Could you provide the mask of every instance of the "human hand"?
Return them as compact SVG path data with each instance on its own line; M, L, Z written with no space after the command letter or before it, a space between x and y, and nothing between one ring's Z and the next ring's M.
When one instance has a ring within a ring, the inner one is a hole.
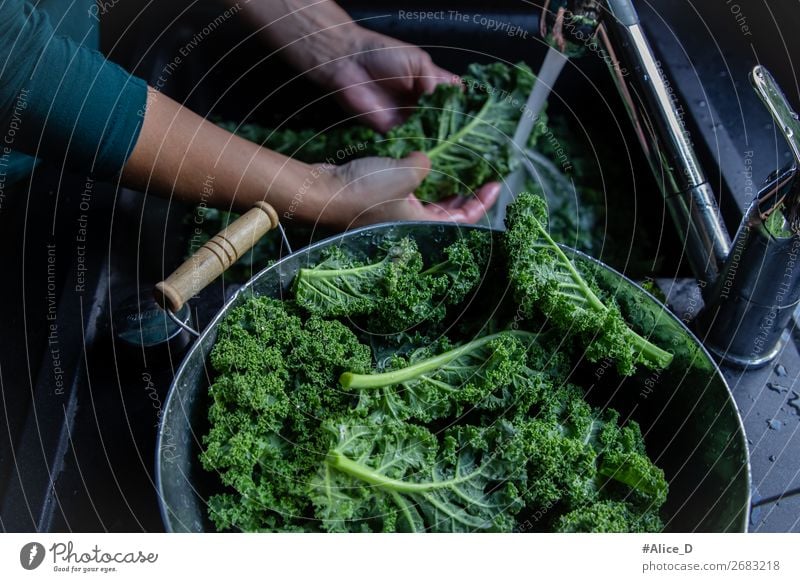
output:
M328 62L313 71L312 76L320 85L334 92L337 99L345 109L361 117L364 122L383 133L403 121L423 93L431 93L439 83L458 83L458 77L434 64L429 54L420 48L359 27L351 40L351 44L340 58Z
M354 22L344 10L331 0L252 0L242 7L243 16L252 24L266 44L286 58L295 68L332 93L347 110L361 117L362 121L383 133L401 121L423 93L430 92L441 82L459 82L455 75L435 65L425 50L364 28Z
M500 190L500 184L495 182L484 185L470 197L454 196L436 203L424 204L412 194L430 171L430 161L424 154L416 152L401 160L375 157L358 159L341 166L316 166L313 170L319 177L314 196L315 216L309 216L310 207L304 211L305 218L343 230L349 228L375 223L397 221L441 221L467 223L477 223L497 200Z

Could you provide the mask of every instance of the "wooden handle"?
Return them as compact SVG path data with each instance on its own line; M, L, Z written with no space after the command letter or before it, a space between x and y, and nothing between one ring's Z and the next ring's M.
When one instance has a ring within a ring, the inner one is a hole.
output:
M257 202L254 207L244 214L207 242L179 267L165 280L156 284L154 296L161 307L176 312L182 308L184 303L201 291L254 246L257 241L269 231L278 226L278 215L270 205L264 202Z

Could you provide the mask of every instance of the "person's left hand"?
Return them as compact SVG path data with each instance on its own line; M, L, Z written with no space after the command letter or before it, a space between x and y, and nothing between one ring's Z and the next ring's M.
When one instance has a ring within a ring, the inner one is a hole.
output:
M458 77L434 64L429 54L421 48L404 43L396 39L358 27L347 48L340 57L328 62L314 72L315 81L334 92L337 99L345 109L361 117L364 122L381 132L385 132L405 119L414 107L422 94L432 92L439 83L459 83Z

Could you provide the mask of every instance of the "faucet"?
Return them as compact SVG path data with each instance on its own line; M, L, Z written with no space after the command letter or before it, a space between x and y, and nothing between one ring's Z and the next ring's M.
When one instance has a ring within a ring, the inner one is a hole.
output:
M796 180L800 159L800 121L770 73L762 65L754 68L750 76L754 88L772 116L795 156L788 166L769 177L744 215L733 242L722 220L716 198L695 153L684 119L664 73L650 46L631 0L545 0L540 21L540 34L552 46L575 58L594 51L606 61L649 165L684 244L687 258L704 296L705 307L696 324L706 347L724 362L741 367L761 367L776 357L782 348L793 313L800 302L800 183Z

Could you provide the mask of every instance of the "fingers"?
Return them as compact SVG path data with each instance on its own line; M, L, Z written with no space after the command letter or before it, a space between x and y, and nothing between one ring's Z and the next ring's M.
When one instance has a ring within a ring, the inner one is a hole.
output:
M423 93L432 93L439 84L459 84L459 77L456 75L429 62L429 65L425 67L420 71L419 80L419 85Z
M404 119L402 115L395 110L389 109L372 110L368 113L363 114L361 118L365 124L381 133L386 133L393 127L400 124Z
M481 220L489 209L493 206L499 197L501 186L497 181L485 185L476 192L474 196L468 198L456 196L424 206L425 220L456 222L473 224Z
M459 77L453 73L434 64L427 52L421 49L417 49L420 53L417 57L417 86L424 93L432 93L439 84L458 84L460 81Z
M493 182L483 186L476 192L474 196L468 199L461 208L465 218L464 222L471 223L475 223L485 216L486 212L493 206L498 199L501 191L501 183Z
M348 86L338 93L337 98L346 110L359 114L362 121L379 132L384 133L403 121L403 112L397 109L397 101L391 92L373 81L362 73Z

